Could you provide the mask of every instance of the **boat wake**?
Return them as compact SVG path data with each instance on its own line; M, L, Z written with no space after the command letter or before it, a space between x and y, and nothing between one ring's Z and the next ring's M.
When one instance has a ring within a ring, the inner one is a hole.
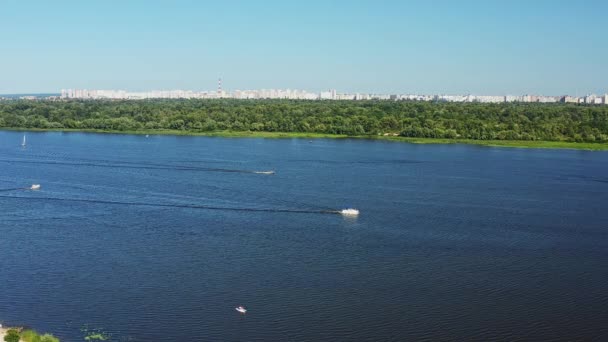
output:
M29 187L12 188L0 189L0 192L6 192L24 190L38 190L41 188L40 184L33 184Z
M30 197L22 196L0 195L0 198L15 199L19 199L31 201L50 201L63 202L80 203L101 204L114 205L139 206L169 208L195 209L208 210L238 211L247 212L263 212L286 213L317 214L332 214L353 215L351 211L355 210L358 216L358 210L354 209L336 210L317 210L295 209L265 208L230 207L205 205L187 204L158 203L144 202L136 202L118 201L91 199L70 198L52 197ZM347 210L349 214L344 214L345 210Z
M28 188L8 188L4 189L0 189L0 192L8 192L12 191L25 190L30 189Z
M50 160L36 160L14 159L0 159L0 163L11 163L36 164L49 165L72 166L99 167L105 168L128 169L162 170L180 171L209 172L238 173L261 174L275 174L275 171L258 171L238 169L214 168L209 168L184 165L179 165L157 164L150 163L136 164L120 162L116 163L77 162L56 161Z

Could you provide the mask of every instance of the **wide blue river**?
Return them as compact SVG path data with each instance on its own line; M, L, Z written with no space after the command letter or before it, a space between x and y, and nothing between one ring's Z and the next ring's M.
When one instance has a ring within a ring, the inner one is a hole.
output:
M27 147L21 148L23 132L0 132L0 323L28 325L40 331L49 331L66 341L83 341L83 329L98 329L116 341L396 341L429 340L483 341L496 340L608 340L608 152L497 148L461 145L427 145L359 140L253 139L60 133L27 133ZM359 217L347 217L331 212L349 207L360 209ZM239 304L248 307L246 316L234 311ZM40 191L20 189L41 183ZM276 174L254 173L273 170Z

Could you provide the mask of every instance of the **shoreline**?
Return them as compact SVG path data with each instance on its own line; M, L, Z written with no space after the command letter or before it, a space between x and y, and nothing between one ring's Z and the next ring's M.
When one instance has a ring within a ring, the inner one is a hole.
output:
M286 132L233 131L223 131L199 132L180 130L147 130L125 131L109 130L87 129L72 129L60 128L56 129L22 128L0 128L3 131L38 132L94 133L103 134L146 135L198 136L233 138L242 138L297 139L356 139L379 140L418 144L462 144L495 147L528 148L559 149L564 149L597 151L608 150L608 143L573 142L559 141L515 140L483 140L461 139L431 138L423 138L377 135L370 135L352 136L340 134Z

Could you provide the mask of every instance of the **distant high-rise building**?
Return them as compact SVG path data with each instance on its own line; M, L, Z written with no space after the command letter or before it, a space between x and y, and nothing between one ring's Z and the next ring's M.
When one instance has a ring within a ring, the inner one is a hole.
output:
M595 102L596 96L595 94L591 94L584 97L584 103L587 104L594 104Z

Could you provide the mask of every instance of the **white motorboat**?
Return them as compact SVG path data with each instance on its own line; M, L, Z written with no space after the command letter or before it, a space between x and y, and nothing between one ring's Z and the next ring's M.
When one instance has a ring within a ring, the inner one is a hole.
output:
M266 174L270 175L275 174L275 171L255 171L256 174Z
M347 208L340 211L341 214L347 216L358 216L359 214L359 210L351 208Z
M246 308L242 306L239 306L235 308L235 310L243 314L246 314L247 310Z
M39 190L41 186L39 185L41 184L32 184L30 188L30 190Z

